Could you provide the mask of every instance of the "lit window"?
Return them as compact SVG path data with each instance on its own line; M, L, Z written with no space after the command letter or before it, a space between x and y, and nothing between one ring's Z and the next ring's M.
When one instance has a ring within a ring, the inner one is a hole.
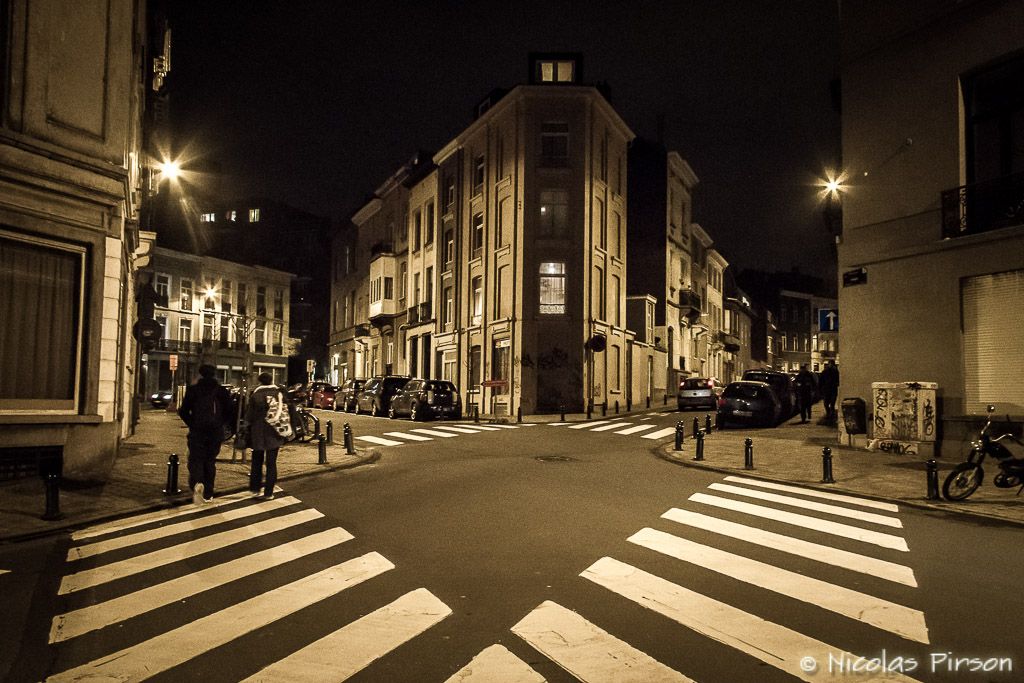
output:
M566 275L565 262L544 262L540 264L539 301L540 307L538 311L542 314L565 314Z
M260 208L253 208L249 210L249 222L254 223L259 222L260 218Z
M184 342L191 342L192 325L192 321L189 319L183 319L179 321L179 341Z
M179 309L187 311L192 311L193 309L192 299L193 295L193 286L191 280L182 279L181 284L179 302Z
M156 292L160 297L165 298L169 296L170 288L170 276L167 274L158 273L154 275L153 286Z
M233 210L232 211L228 211L225 215L226 219L233 222L237 220L237 212Z
M484 243L483 237L484 233L483 218L483 213L477 213L473 215L472 236L472 248L474 257L479 255L478 251L481 251Z
M202 213L201 216L201 222L206 222L211 223L215 222L216 218L216 213Z
M540 81L546 83L571 83L574 79L574 62L569 60L551 60L549 61L540 61L538 65Z
M471 324L476 325L480 324L482 316L483 303L482 278L478 276L473 278L471 287L472 297L472 317Z

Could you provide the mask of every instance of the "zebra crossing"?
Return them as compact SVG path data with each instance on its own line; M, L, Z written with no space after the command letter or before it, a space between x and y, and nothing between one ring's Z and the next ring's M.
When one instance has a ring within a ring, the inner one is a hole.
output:
M607 432L620 435L634 435L642 439L654 441L674 438L675 432L675 427L662 427L655 423L635 423L622 418L612 418L614 419L589 421L581 423L553 422L547 424L554 427L564 427L571 430L585 430L593 432Z
M383 436L356 436L354 439L378 446L399 446L411 442L420 442L452 438L464 435L492 432L536 426L532 423L524 423L512 425L500 424L459 424L440 424L427 428L411 428L406 431L393 431L385 432Z

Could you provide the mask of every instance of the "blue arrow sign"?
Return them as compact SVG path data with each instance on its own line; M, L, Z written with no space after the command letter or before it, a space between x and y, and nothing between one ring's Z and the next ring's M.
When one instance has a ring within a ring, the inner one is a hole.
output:
M819 332L836 332L839 328L839 317L838 310L834 309L818 309Z

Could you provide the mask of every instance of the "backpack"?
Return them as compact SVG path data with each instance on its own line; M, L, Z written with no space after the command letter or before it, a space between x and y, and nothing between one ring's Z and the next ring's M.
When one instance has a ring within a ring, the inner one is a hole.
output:
M277 434L286 440L290 440L294 434L289 412L289 405L280 392L275 395L267 397L268 405L268 409L265 418L266 422L277 432Z
M219 386L213 387L197 387L194 391L193 401L191 406L190 427L205 431L212 431L222 428L226 421L223 407L218 399Z

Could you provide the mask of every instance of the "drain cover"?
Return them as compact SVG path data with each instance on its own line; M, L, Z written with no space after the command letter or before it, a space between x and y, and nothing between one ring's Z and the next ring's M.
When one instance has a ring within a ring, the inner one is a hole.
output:
M546 455L544 456L539 456L535 457L536 460L544 462L573 462L577 459L568 456L558 455Z

